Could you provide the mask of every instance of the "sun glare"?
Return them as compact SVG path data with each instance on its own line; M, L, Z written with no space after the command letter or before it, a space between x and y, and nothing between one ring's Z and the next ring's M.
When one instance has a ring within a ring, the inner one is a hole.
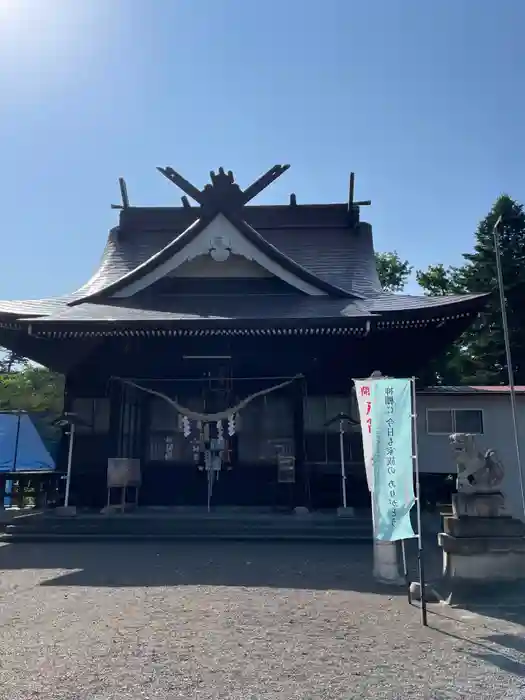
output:
M64 79L81 69L81 62L95 61L100 50L108 37L109 19L115 5L106 0L14 0L0 0L0 79L19 89L24 85L30 87L39 82L41 89L58 79L62 84Z

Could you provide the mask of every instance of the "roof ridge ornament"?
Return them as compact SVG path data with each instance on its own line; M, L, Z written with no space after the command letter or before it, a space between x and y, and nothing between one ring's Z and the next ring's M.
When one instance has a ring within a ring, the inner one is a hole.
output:
M120 209L120 210L129 208L130 204L129 203L129 199L127 191L127 186L124 178L122 176L118 179L121 196L121 204L111 204L111 209Z
M351 171L349 182L348 213L352 226L359 224L360 218L360 206L369 206L372 204L371 200L356 201L354 200L355 182L355 173Z
M200 190L169 166L165 167L158 167L157 170L199 204L208 216L215 214L221 211L228 213L238 212L247 204L285 172L291 166L276 164L244 190L237 184L232 171L225 172L224 167L219 167L217 172L210 172L211 183L206 184L204 188Z

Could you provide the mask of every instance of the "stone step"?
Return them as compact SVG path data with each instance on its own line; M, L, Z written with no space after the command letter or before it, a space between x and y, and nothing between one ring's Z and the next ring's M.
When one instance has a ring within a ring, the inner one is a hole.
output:
M32 538L36 541L40 538L80 538L169 539L234 539L338 541L372 541L372 527L369 519L325 519L285 517L277 517L265 519L241 517L235 518L151 518L113 515L109 516L77 517L55 517L47 516L19 518L3 525L1 537L5 540L20 540Z
M336 528L340 530L351 530L371 527L370 519L361 518L351 519L347 518L319 520L307 518L283 518L263 519L241 518L215 518L211 517L193 518L149 518L121 515L101 516L90 517L78 516L68 517L53 517L45 516L41 517L19 518L3 523L1 528L34 528L57 527L125 527L146 529L151 527L156 528L190 528L197 527L210 528L251 527L259 529L288 529L292 530Z
M282 542L309 542L367 544L372 544L372 533L367 534L363 533L315 533L288 532L260 533L253 532L211 533L107 533L97 532L86 533L46 532L18 532L0 534L0 542L8 543L25 542L72 542L131 541L135 542L154 541L247 541Z

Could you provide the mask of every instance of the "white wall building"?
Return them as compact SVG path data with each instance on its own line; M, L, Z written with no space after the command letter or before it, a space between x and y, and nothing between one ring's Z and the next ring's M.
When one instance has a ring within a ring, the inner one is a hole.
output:
M456 432L476 434L476 440L481 450L491 449L495 450L506 471L503 489L513 513L519 517L524 517L524 506L518 470L516 445L513 426L509 388L504 386L460 386L456 387L432 387L417 392L417 420L419 459L421 473L456 473L455 465L449 442L449 434ZM516 391L517 415L519 443L522 460L522 471L525 467L525 386L517 386Z

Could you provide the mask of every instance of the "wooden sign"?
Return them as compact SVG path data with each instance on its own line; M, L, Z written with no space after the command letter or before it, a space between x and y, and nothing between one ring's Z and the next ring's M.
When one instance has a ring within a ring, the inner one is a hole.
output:
M107 479L107 488L118 488L137 487L141 485L141 471L139 459L123 458L108 458Z

